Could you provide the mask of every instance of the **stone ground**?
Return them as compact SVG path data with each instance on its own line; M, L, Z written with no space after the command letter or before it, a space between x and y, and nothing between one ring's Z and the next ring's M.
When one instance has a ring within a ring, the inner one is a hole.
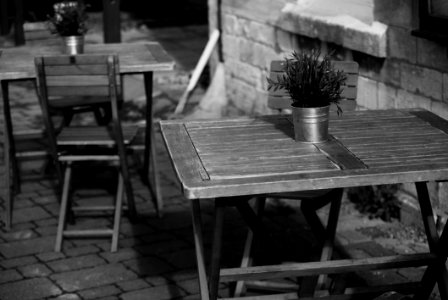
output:
M65 240L61 254L53 251L59 204L54 188L55 182L52 177L40 171L44 165L42 161L27 161L21 164L24 174L21 192L15 197L13 229L0 232L0 300L51 299L121 299L125 300L148 299L199 299L189 204L182 196L159 131L156 138L160 169L159 173L165 205L163 217L157 218L148 189L133 172L133 184L139 215L137 222L131 223L127 217L123 217L118 253L109 252L110 241L106 239ZM188 78L206 42L208 29L203 25L152 29L129 22L123 30L123 43L145 40L158 40L176 60L177 64L175 71L155 74L154 105L156 120L169 117L186 86ZM345 199L342 208L337 237L342 254L357 258L426 251L427 247L420 229L403 225L397 221L389 222L369 218L355 210L352 203ZM269 261L298 259L303 261L312 258L318 246L296 205L271 201L267 207L265 217L271 238L277 242L268 244ZM29 84L21 83L11 88L15 128L35 128L40 126L40 114L36 99ZM228 208L225 218L225 241L223 247L223 266L237 266L247 230L236 211ZM401 270L363 272L347 276L349 284L368 285L414 280L418 280L423 271L420 267ZM125 82L127 120L138 122L144 101L142 78L131 75ZM76 192L75 197L81 201L108 200L108 190L84 188ZM203 220L206 229L205 238L209 240L213 214L212 202L203 201ZM106 225L110 223L110 218L77 218L77 226ZM204 88L198 88L187 110L192 112L204 93ZM101 37L97 30L88 34L89 42L98 41ZM230 286L221 284L220 295L228 295ZM2 47L12 46L8 40L2 40ZM436 290L431 299L439 299ZM39 41L30 40L29 45ZM321 217L327 213L323 209ZM208 242L206 251L210 251Z

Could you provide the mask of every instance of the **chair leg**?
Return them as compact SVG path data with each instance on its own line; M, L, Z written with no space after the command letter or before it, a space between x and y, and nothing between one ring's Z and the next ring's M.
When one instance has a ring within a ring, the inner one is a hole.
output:
M248 234L246 238L245 245L243 252L243 257L241 262L240 267L247 267L252 266L252 259L251 255L254 239L254 235L253 231L249 229ZM265 207L266 197L257 197L255 201L255 206L254 208L257 213L257 215L261 217L262 214ZM245 281L237 281L234 293L234 297L239 297L244 295L246 291Z
M343 189L335 189L328 194L323 196L323 197L328 199L328 203L331 204L326 226L322 224L316 212L316 208L312 205L314 200L302 200L301 209L308 223L317 237L323 237L322 245L322 250L320 258L320 261L327 261L331 259L334 248L334 242L339 214L343 193ZM316 285L316 289L320 289L324 288L327 277L327 275L320 275ZM320 198L318 202L323 202Z
M9 167L9 163L6 163L5 172L5 183L6 187L5 192L6 190L5 201L6 201L5 208L5 223L4 225L6 230L10 230L12 226L13 203L14 198L13 193L11 190L10 178Z
M68 202L70 185L72 169L71 167L71 163L67 163L64 178L64 182L63 186L61 203L59 217L57 232L56 237L55 251L60 252L61 250L64 230L66 218L68 207Z
M9 88L8 81L1 81L1 89L3 101L3 121L4 145L3 143L4 151L6 195L6 211L5 226L8 231L12 227L12 223L14 193L19 190L20 184L17 162L15 155L15 146L10 109L9 92ZM13 181L11 183L11 175Z
M156 152L155 141L154 126L155 125L151 126L151 155L152 175L153 186L155 190L155 193L156 197L155 202L156 210L158 217L162 217L163 215L163 202L160 185L158 173L157 160L157 154Z
M120 231L121 216L122 212L123 200L123 178L120 172L119 177L119 179L116 197L115 209L114 214L114 220L113 231L111 247L111 252L116 252L118 248L118 242Z
M334 246L334 241L336 233L337 225L341 205L341 201L342 193L341 196L335 199L331 202L330 212L328 218L326 229L326 236L323 247L321 255L321 261L326 261L331 260L333 254ZM317 285L317 289L321 289L325 287L325 284L327 277L326 273L319 276Z

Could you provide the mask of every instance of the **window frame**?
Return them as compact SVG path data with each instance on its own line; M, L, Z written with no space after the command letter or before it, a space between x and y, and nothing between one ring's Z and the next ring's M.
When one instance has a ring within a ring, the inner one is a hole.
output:
M448 31L443 29L448 28L448 17L438 17L430 14L430 5L432 0L418 0L418 5L417 5L419 20L418 29L411 32L415 36L422 37L427 39L436 41L448 44Z

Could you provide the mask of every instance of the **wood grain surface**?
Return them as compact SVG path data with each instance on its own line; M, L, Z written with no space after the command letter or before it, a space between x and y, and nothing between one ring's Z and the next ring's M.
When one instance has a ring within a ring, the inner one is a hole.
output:
M347 112L340 117L331 118L329 131L332 137L328 142L317 144L302 143L294 141L292 125L288 116L265 116L253 118L246 118L194 121L161 121L161 128L164 139L187 198L195 199L296 191L318 189L448 179L448 122L425 110L374 110Z

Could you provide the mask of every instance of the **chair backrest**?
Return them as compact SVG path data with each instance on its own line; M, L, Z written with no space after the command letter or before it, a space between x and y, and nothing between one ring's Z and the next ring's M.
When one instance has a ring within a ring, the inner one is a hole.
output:
M344 87L343 88L342 95L343 99L341 100L339 105L344 111L353 110L356 106L357 87L359 67L357 62L352 61L331 61L335 69L344 71L347 75L347 79ZM289 109L291 105L291 99L286 90L282 89L275 90L270 90L268 94L268 102L267 104L269 108L278 110ZM275 60L271 62L269 77L276 81L278 76L284 72L284 61ZM331 110L336 110L333 106Z
M120 96L120 91L119 64L117 55L91 55L84 54L80 55L72 55L40 56L35 58L35 63L37 75L38 93L42 108L44 121L50 138L50 143L56 144L56 130L52 120L52 107L56 109L103 104L109 105L112 113L112 126L115 136L115 140L123 141L123 135L120 120L118 114L118 100Z

